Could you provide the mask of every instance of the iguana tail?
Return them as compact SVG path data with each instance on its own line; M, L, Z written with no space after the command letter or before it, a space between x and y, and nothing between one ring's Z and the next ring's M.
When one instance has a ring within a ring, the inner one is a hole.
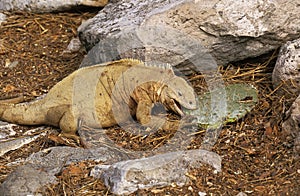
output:
M0 104L7 103L5 104L9 103L13 103L14 104L23 102L25 100L24 97L25 96L20 96L16 97L7 99L0 100Z
M10 104L12 103L0 103L0 120L13 123L27 125L34 125L43 124L45 121L45 116L42 107L43 104L41 100L43 99L32 102L26 103Z

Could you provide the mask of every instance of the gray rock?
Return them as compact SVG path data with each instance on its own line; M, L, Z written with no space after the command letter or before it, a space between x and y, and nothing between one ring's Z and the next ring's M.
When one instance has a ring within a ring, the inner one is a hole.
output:
M101 7L105 6L108 2L108 0L63 0L65 1L57 0L1 0L0 3L0 10L11 11L25 11L41 13L68 10L81 5L86 6Z
M56 178L54 175L50 175L46 172L41 169L43 168L37 169L39 168L35 168L31 165L25 165L20 167L19 167L10 175L7 178L0 186L0 195L3 196L20 196L33 195L34 192L41 187L47 184L56 182Z
M204 192L200 192L199 190L198 195L199 196L205 196L208 195Z
M82 48L83 50L83 47L78 37L74 37L76 38L72 38L72 39L67 47L68 48L64 50L63 53L72 53L80 51Z
M41 134L33 136L22 137L15 139L4 141L0 141L0 156L1 156L10 151L18 149L24 146L25 145L37 140L38 139L41 137L46 135L45 133L41 133Z
M0 26L3 21L4 23L6 19L6 15L2 13L0 13Z
M185 56L181 59L175 54L183 50L182 45L185 45L184 38L188 40L195 39L194 44L199 46L199 48L193 47L195 58L201 58L202 56L196 54L198 50L207 49L207 53L211 54L216 60L219 65L226 63L260 55L277 48L288 40L299 38L300 26L298 25L300 22L299 14L300 10L299 2L286 0L269 0L265 1L259 0L247 1L225 0L172 0L168 1L160 0L147 1L139 0L117 0L111 2L93 18L87 21L78 28L80 38L87 50L91 50L99 41L100 47L104 47L107 54L102 54L98 51L98 55L103 55L114 56L121 51L120 57L138 57L142 60L149 58L152 60L158 59L164 62L168 62L184 63L190 55ZM107 59L98 57L98 64ZM171 28L179 33L169 34ZM155 27L158 31L151 31L151 27ZM169 42L160 43L165 38ZM161 54L152 57L152 53ZM117 39L117 43L112 42ZM161 36L165 33L165 37Z
M8 136L12 136L16 135L16 133L13 128L18 125L10 123L9 123L2 121L0 121L0 142L4 141L10 137Z
M47 184L56 182L56 179L55 175L59 173L64 166L69 164L73 162L77 162L85 160L90 160L99 161L103 162L107 164L111 164L115 162L128 159L126 155L120 153L104 147L95 149L87 149L67 147L53 147L34 154L27 158L25 165L19 167L7 177L5 181L0 185L0 195L10 196L23 195L28 195L33 194L39 189Z
M289 136L287 137L287 141L288 140L292 139L294 142L293 147L294 145L294 152L298 155L300 156L300 126L299 128L300 122L300 96L298 96L298 97L292 105L290 109L288 110L286 114L287 118L282 125L283 130L287 132ZM290 137L291 135L291 139Z
M203 163L210 165L219 172L221 171L221 157L215 153L203 150L189 150L187 151L180 151L161 154L146 158L124 161L116 163L107 169L103 171L103 167L100 168L100 172L93 172L94 177L102 178L106 186L108 186L113 193L118 195L129 194L139 189L143 189L158 186L164 186L172 184L170 183L175 183L180 186L184 185L189 180L185 175L189 168L193 167L197 167ZM99 171L99 168L95 169Z
M88 66L100 63L116 60L120 58L134 58L142 60L151 65L163 65L168 64L176 67L178 69L174 69L175 73L179 71L187 75L194 72L201 72L209 75L211 71L216 72L217 66L215 61L212 56L208 53L206 48L202 47L197 40L191 37L184 36L182 33L173 28L169 28L165 26L149 27L146 26L142 27L133 27L124 28L122 34L118 37L113 36L108 37L97 44L88 52L88 54L81 63L81 67Z
M10 59L6 59L5 63L5 67L8 68L12 69L13 68L17 66L19 62L20 61L15 61L11 62Z
M281 47L280 51L272 76L272 80L274 88L278 87L278 86L282 85L280 89L277 92L281 95L285 95L290 94L295 97L299 95L300 93L300 43L300 39L297 39L292 41L288 41L286 44Z
M236 195L239 196L247 196L247 194L243 192L240 192Z

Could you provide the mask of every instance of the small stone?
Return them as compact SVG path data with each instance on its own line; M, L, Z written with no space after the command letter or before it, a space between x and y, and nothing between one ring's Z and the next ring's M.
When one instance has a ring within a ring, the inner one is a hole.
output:
M201 196L205 196L208 195L204 192L200 192L199 190L198 195Z
M247 194L243 192L240 192L236 195L239 196L247 196Z
M1 27L1 23L5 22L6 18L6 15L0 12L0 25Z
M213 183L211 182L207 182L208 187L209 186L213 186Z
M236 175L238 175L242 173L240 170L238 170L233 173Z
M83 47L78 37L74 38L72 38L72 39L67 47L67 49L62 52L64 53L71 53L76 52L83 48Z
M19 62L17 61L15 61L11 62L10 59L6 59L5 62L5 67L9 68L13 68L16 67Z

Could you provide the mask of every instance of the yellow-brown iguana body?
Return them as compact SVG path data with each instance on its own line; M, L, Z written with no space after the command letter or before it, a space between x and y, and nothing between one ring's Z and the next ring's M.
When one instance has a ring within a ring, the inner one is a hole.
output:
M117 61L111 62L78 69L58 83L42 98L32 102L15 104L0 103L0 119L6 121L18 124L29 125L39 125L43 124L56 126L60 128L63 136L75 138L78 127L78 122L81 120L88 126L95 128L104 128L123 123L134 117L143 125L153 126L158 119L151 116L151 110L155 103L161 103L167 109L181 115L183 114L179 106L189 109L196 109L196 101L194 91L185 80L175 75L169 66L158 67L145 65L143 62L131 59L125 59Z

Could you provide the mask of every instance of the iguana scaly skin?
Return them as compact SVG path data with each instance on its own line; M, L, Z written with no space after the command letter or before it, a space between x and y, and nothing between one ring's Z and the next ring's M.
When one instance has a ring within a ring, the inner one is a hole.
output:
M32 102L14 104L0 103L0 119L6 121L18 124L29 125L38 125L42 124L56 126L60 128L63 136L74 138L81 120L88 126L95 128L104 128L123 123L134 117L143 125L153 127L158 119L151 116L151 110L155 103L161 103L166 109L182 115L181 107L189 109L196 109L196 101L194 91L185 80L175 75L170 66L163 66L157 67L145 64L139 60L129 59L122 60L96 65L79 69L74 72L55 85L45 96Z

